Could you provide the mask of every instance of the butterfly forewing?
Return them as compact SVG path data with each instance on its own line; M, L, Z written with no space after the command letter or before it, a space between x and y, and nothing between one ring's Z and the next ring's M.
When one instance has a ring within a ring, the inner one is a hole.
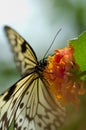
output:
M37 73L37 67L35 71L36 64L37 66L38 64L37 58L33 50L29 44L17 33L12 29L11 28L6 26L5 29L7 35L11 45L12 50L14 54L15 61L20 71L23 76L23 78L21 79L11 87L2 94L0 96L0 130L8 130L12 122L14 122L14 130L58 130L58 127L64 122L65 116L65 108L61 106L57 100L52 96L48 88L50 86L49 85L46 79L44 79L42 72L42 70L40 74L39 69ZM24 74L28 73L27 74L27 75Z
M22 75L23 75L32 69L34 68L32 67L35 67L37 63L37 58L32 48L19 34L13 29L7 26L4 27L6 28L4 28L8 39L11 46L12 52L13 50L14 58L16 65L18 68L21 74Z

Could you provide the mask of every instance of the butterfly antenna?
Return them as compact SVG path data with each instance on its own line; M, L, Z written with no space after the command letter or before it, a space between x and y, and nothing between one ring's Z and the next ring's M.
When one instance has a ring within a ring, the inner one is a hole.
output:
M49 47L44 56L44 58L45 58L48 52L52 46L57 36L62 29L61 27L56 34L54 38Z

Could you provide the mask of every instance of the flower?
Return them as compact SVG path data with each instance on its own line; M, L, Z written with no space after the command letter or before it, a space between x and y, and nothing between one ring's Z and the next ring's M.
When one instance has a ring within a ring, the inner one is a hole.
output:
M74 54L74 50L72 46L68 46L68 47L62 49L56 50L55 51L53 56L49 56L48 59L48 63L46 67L45 66L44 76L47 80L49 84L49 88L51 92L62 105L64 105L70 103L70 102L75 104L79 104L79 100L78 96L82 94L84 94L85 90L84 89L84 82L79 76L80 72L81 72L78 64L75 63Z

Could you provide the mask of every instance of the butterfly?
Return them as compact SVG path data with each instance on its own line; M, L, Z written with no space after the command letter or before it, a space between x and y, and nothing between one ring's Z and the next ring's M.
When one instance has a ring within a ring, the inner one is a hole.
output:
M64 122L65 116L66 115L65 108L61 106L59 102L54 98L49 90L49 82L48 84L47 79L44 78L43 73L45 67L47 63L47 57L40 61L39 62L36 55L30 44L27 43L15 30L8 26L5 26L4 29L11 47L12 53L13 51L14 58L16 65L22 76L22 78L0 95L0 130L8 130L10 127L13 122L13 124L14 130L58 130L59 126Z

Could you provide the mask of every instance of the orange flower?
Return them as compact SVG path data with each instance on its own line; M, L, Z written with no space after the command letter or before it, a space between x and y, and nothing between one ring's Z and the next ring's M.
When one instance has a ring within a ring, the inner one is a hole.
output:
M55 50L55 54L53 56L49 56L48 59L48 63L46 67L44 72L44 76L47 80L50 85L50 90L52 94L56 97L58 101L60 101L63 105L71 102L77 104L79 103L78 95L84 94L84 83L80 78L78 75L80 73L80 69L78 65L78 64L75 63L74 54L73 56L74 50L72 46L70 46L68 47L63 49L57 50Z

